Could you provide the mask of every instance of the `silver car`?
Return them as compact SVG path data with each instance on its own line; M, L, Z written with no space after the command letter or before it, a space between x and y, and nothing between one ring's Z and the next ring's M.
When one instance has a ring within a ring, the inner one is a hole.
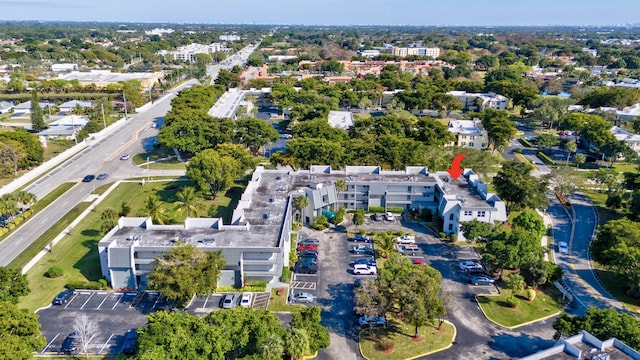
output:
M228 309L235 308L237 304L236 299L236 294L226 294L223 299L222 304L222 308L224 309Z
M291 303L292 302L309 303L310 303L314 300L314 296L312 294L305 292L300 292L293 294L290 298Z

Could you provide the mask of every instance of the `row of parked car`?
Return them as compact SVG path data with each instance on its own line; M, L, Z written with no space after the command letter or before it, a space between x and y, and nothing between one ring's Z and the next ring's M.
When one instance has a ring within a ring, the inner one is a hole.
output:
M474 261L464 261L459 263L459 268L464 271L465 271L469 278L469 283L475 285L493 285L495 281L489 272L485 270L482 264Z
M319 241L316 239L305 239L298 242L296 249L298 257L298 260L294 266L293 271L297 273L308 274L316 274L318 270L318 257Z

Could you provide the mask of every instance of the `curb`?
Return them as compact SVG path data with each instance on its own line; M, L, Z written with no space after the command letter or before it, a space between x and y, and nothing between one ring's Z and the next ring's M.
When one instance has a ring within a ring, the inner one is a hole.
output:
M535 323L554 317L562 313L562 311L559 311L553 314L548 315L544 317L533 320L520 324L511 327L500 324L489 318L480 304L478 300L478 296L500 296L496 294L482 294L480 295L476 295L475 298L479 308L483 314L484 317L490 322L500 327L510 330L512 330Z
M412 360L427 356L439 352L446 350L452 347L456 339L457 335L457 327L453 323L448 320L444 320L444 322L450 324L453 328L453 336L451 342L447 345L441 348L437 349L424 353L411 357L402 360ZM363 358L367 360L372 360L366 357L362 352L361 345L360 341L358 339L358 347L360 355ZM358 338L361 331L365 331L367 329L362 329L358 334Z

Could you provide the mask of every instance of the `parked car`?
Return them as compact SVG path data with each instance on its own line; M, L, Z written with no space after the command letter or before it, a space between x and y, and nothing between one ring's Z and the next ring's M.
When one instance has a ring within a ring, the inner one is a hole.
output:
M350 237L349 236L348 241L357 242L361 242L370 243L374 241L370 238L364 235L360 234L357 234L352 237Z
M310 257L306 257L304 258L300 258L296 263L296 265L305 266L313 264L316 265L318 264L318 259L316 258Z
M362 279L360 278L356 278L354 282L354 287L361 287L362 285Z
M483 269L482 265L476 262L472 261L464 261L459 263L459 267L461 270L476 269Z
M349 264L352 266L358 265L377 266L377 264L375 260L376 259L372 257L370 258L365 258L357 259Z
M485 268L473 268L465 270L466 274L471 277L472 276L481 276L492 277L492 274L484 269Z
M130 159L130 154L127 153L123 154L120 158L120 160L126 160Z
M240 306L246 308L250 307L252 306L253 294L250 292L246 292L242 294L240 301Z
M73 293L73 290L69 289L65 290L60 293L53 299L52 304L57 305L61 305L66 304Z
M486 276L472 276L470 279L470 283L474 285L490 285L494 284L494 279L491 278Z
M385 220L390 221L394 221L395 219L395 218L394 214L390 212L386 212L384 216L385 218Z
M227 294L223 297L222 304L222 308L224 309L228 309L235 308L237 304L236 303L236 294Z
M103 180L107 178L108 176L108 174L106 173L102 173L97 176L97 180Z
M374 217L375 221L382 221L383 219L383 215L379 213L376 213Z
M298 245L306 245L310 244L315 245L319 245L319 240L317 239L304 239L300 241L299 240Z
M558 244L558 249L561 254L568 254L569 250L568 248L568 244L566 242L562 241L561 240Z
M354 275L376 275L377 273L377 268L378 267L361 264L357 264L359 265L354 265L353 272Z
M95 179L95 175L86 175L83 179L82 181L85 182L90 182L94 180Z
M420 265L422 266L426 265L426 263L424 259L418 258L415 258L411 259L412 264L416 265Z
M290 296L290 302L309 303L310 303L314 300L314 296L312 294L305 292L299 292Z
M300 263L296 263L296 265L294 265L293 271L297 273L304 274L316 274L318 270L318 268L317 264L313 264L309 263L305 264Z
M396 250L400 253L404 255L409 255L413 256L419 253L420 253L421 249L417 245L411 244L404 244L406 245L400 244L396 244Z
M370 246L364 245L360 245L353 247L349 250L351 253L358 254L364 254L371 255L375 254L375 253L374 249Z
M302 245L298 245L296 249L299 252L307 251L309 250L318 252L318 245L310 244L304 244Z
M385 318L380 316L362 316L358 318L358 324L362 327L368 326L371 325L375 327L376 326L386 326L387 322Z
M74 354L74 355L78 353L78 344L79 342L78 335L75 331L71 333L64 339L64 340L61 347L61 352L65 354Z
M409 235L403 235L405 236L401 236L394 239L398 244L415 244L415 236Z
M313 250L307 250L303 251L298 254L298 258L311 258L318 259L318 252Z
M132 355L135 351L137 340L137 329L135 328L130 330L125 334L125 338L122 347L121 351L125 354L128 355Z

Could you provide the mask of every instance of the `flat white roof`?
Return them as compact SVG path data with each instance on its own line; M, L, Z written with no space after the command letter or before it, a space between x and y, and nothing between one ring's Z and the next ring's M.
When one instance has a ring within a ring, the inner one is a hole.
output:
M353 116L351 112L345 111L330 111L328 115L328 124L334 128L338 128L346 130L354 124Z

